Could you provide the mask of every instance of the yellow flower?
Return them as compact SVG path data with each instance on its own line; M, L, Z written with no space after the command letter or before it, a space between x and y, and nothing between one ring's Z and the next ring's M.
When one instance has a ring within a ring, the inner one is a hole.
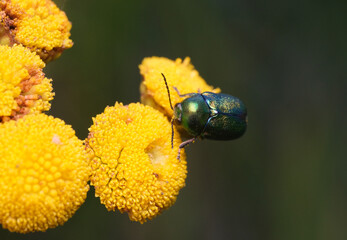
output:
M54 94L52 91L51 79L47 79L42 71L42 69L46 64L34 53L20 45L15 45L12 47L0 45L0 123L12 119L17 119L29 113L37 113L51 109L49 101L53 99Z
M63 224L70 218L84 201L89 187L87 183L90 172L82 141L77 138L73 129L61 120L44 114L35 114L26 116L18 121L10 121L0 125L0 224L11 231L23 233L46 230Z
M90 133L85 146L93 156L90 162L92 169L91 183L95 188L95 194L109 211L117 209L121 212L127 212L131 220L143 223L159 214L165 209L169 208L175 201L180 189L184 187L187 170L184 149L182 152L180 161L176 159L178 146L181 142L178 132L174 132L174 149L171 148L171 124L164 115L151 107L136 103L125 106L117 102L114 107L107 107L103 113L93 118L94 124L89 128Z
M35 52L45 61L49 61L59 57L64 50L72 47L73 43L71 39L69 39L70 35L71 24L68 20L66 14L57 7L51 0L0 0L0 44L6 44L11 46L16 43L21 44Z
M215 89L207 84L199 75L190 62L190 58L186 57L183 61L179 58L174 61L163 57L150 57L144 59L139 67L141 75L144 77L140 87L141 97L141 102L147 105L149 105L161 111L166 115L170 117L173 115L173 111L171 110L168 96L165 84L161 73L163 73L167 80L170 91L171 98L173 106L183 100L174 89L175 86L179 90L180 94L193 93L209 91L219 93L220 89L219 88Z

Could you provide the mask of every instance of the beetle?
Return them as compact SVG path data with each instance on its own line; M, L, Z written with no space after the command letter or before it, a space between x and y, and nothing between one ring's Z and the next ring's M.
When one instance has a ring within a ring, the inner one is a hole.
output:
M186 97L182 102L178 103L173 107L171 101L170 92L165 75L161 72L167 89L171 109L174 111L172 121L171 119L172 134L171 143L173 149L173 125L174 123L183 127L186 132L194 137L181 143L179 147L177 159L180 159L180 150L193 142L198 138L204 139L221 140L231 140L239 138L245 133L247 126L247 110L242 101L238 98L227 94L209 92L180 94L179 90L175 86L174 88L180 97Z

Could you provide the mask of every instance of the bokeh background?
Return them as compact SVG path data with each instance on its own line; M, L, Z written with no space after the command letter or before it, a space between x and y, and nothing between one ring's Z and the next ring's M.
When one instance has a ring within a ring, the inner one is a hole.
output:
M94 116L102 112L107 105L113 105L116 100L126 103L139 101L139 85L141 78L137 67L145 56L163 56L173 59L189 56L202 77L210 84L242 99L249 109L249 126L245 135L239 140L226 142L203 140L191 145L187 150L188 172L186 187L182 189L174 206L153 220L142 225L129 220L127 215L116 212L107 212L91 190L85 203L64 226L41 233L22 235L0 229L0 239L205 239L290 240L294 239L333 240L347 239L346 207L347 193L347 160L346 156L347 116L347 66L347 27L346 1L289 1L223 0L183 0L169 1L149 0L115 1L111 0L85 1L56 0L57 5L66 12L73 25L72 38L75 44L73 48L64 52L61 58L48 64L45 70L47 76L52 78L56 96L52 103L50 114L63 119L74 128L81 139L86 138Z

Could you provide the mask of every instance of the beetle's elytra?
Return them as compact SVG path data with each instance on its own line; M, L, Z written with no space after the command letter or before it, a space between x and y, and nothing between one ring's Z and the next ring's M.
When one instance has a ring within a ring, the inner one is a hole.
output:
M180 97L188 97L173 107L172 107L169 89L164 74L162 74L166 85L169 97L170 105L174 112L173 121L177 124L182 126L193 138L190 139L182 143L179 147L179 151L190 143L195 141L198 138L204 138L216 140L232 140L240 137L245 133L247 126L247 109L241 100L231 95L220 93L219 94L211 92L180 94L178 90L175 88Z

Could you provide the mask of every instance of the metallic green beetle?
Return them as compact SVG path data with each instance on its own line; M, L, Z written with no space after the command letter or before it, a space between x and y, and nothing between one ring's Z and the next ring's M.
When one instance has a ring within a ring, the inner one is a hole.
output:
M227 94L209 92L197 93L180 94L177 88L174 87L180 97L188 97L180 103L176 104L174 108L172 106L169 89L164 74L162 74L167 88L171 108L173 108L174 114L172 122L182 126L188 133L194 137L180 144L177 158L180 159L180 150L189 144L193 142L198 138L202 138L217 140L232 140L240 137L245 133L247 126L247 109L240 99ZM173 129L172 131L172 138L173 136Z

